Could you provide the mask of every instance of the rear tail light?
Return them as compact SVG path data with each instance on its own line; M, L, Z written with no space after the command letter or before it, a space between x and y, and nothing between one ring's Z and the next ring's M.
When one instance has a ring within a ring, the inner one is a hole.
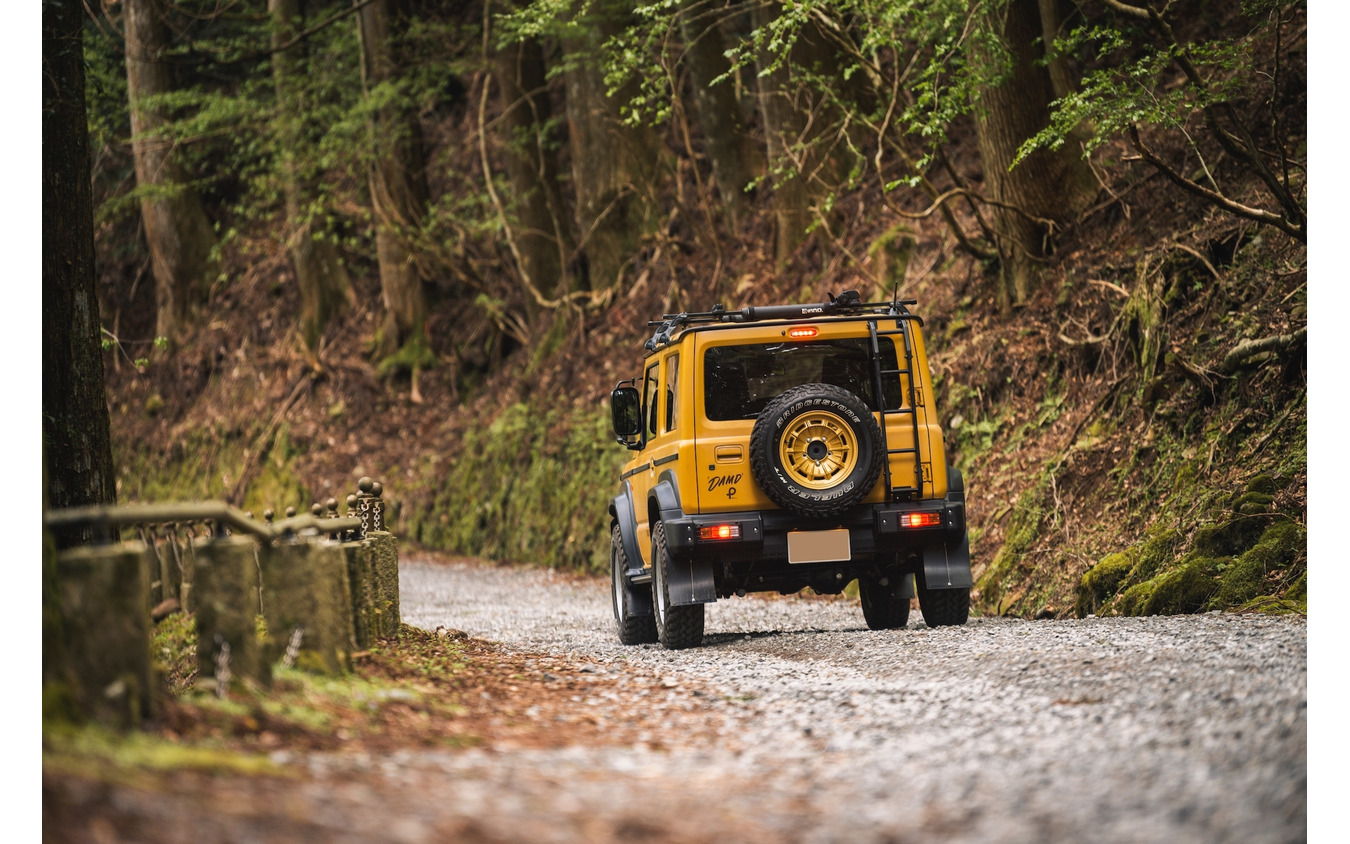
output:
M813 326L806 326L804 327L795 327L788 330L787 334L790 339L808 339L818 336L818 328Z
M725 524L723 525L705 526L699 528L699 539L705 541L736 540L741 538L741 529L739 524Z
M930 527L942 526L942 517L940 513L936 512L916 512L902 515L900 521L901 527L909 528Z

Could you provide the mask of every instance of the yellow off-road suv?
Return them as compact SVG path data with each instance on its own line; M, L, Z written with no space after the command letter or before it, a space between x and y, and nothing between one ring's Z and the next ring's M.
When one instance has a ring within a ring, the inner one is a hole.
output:
M619 492L610 503L613 608L619 640L627 645L658 641L671 650L701 645L706 603L759 590L791 594L809 586L820 594L837 594L856 578L865 622L873 630L905 627L915 589L927 625L962 625L968 620L971 578L962 477L946 460L919 318L906 309L913 301L864 304L854 290L826 302L666 315L652 323L641 378L620 382L610 398L617 441L636 453L622 469Z

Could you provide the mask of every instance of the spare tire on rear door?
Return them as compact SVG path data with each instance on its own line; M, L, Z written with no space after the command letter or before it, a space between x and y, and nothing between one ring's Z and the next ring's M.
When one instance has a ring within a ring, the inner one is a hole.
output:
M829 384L812 383L792 388L770 402L756 419L750 442L750 465L754 479L768 498L783 508L806 518L825 518L838 515L863 500L877 482L884 457L880 430L873 414L862 399L851 392Z

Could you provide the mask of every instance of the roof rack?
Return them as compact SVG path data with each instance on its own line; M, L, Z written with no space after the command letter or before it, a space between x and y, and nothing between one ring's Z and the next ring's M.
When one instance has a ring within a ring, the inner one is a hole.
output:
M832 293L828 294L830 300L824 303L740 308L736 311L728 311L723 304L715 304L711 310L703 312L684 312L677 314L663 314L659 320L648 321L648 326L657 329L644 346L647 351L654 351L669 344L676 333L690 325L714 323L741 323L780 320L786 321L834 316L873 314L886 315L908 315L907 306L917 304L917 300L912 299L864 304L856 290L846 290L837 297Z

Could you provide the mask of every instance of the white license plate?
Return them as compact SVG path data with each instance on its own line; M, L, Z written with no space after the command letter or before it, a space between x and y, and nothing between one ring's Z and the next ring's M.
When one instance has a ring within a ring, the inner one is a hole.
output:
M788 541L789 563L796 564L847 561L851 558L850 536L848 529L838 529L825 531L805 531L789 532L787 536Z

